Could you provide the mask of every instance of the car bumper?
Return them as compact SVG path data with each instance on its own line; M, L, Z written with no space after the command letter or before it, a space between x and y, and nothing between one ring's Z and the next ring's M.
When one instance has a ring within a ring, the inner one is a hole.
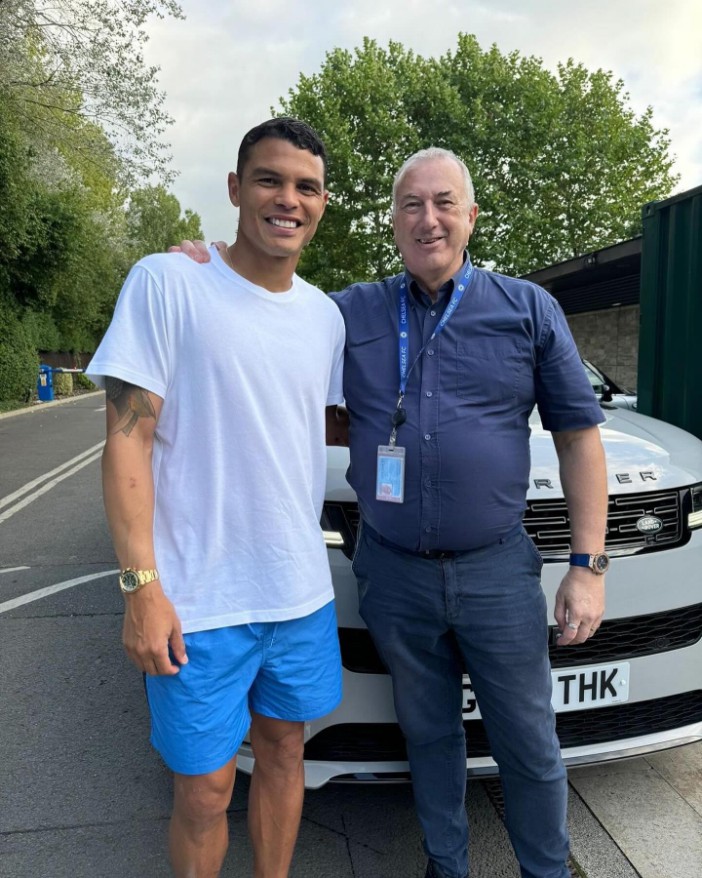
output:
M649 625L640 649L650 653L636 656L636 641L631 655L613 657L612 661L628 663L629 683L627 703L556 713L564 763L573 766L625 759L702 740L702 631L683 648L667 649L665 636L656 637ZM383 673L359 673L344 667L344 700L330 715L305 725L305 784L314 789L330 781L364 782L401 780L408 778L408 767L393 705L390 677ZM607 581L607 609L605 620L630 619L634 627L639 616L662 617L671 610L702 605L702 591L698 572L702 567L702 532L695 531L687 545L670 550L614 559ZM358 629L365 627L358 614L356 584L349 562L340 550L329 550L340 627ZM481 723L465 715L468 741L468 776L489 776L497 773ZM542 584L551 608L566 564L545 564ZM246 741L239 752L238 766L246 772L251 771L254 759ZM593 666L609 659L602 655Z

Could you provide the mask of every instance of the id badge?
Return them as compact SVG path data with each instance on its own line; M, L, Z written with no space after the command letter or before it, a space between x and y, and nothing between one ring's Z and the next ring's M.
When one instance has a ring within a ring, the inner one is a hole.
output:
M405 457L406 448L402 447L378 445L377 462L376 491L376 500L385 502L404 503Z

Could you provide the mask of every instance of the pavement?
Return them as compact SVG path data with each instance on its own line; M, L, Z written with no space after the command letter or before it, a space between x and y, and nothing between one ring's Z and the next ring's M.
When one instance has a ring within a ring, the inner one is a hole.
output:
M100 396L105 392L101 390L96 390L77 394L67 397L63 397L49 401L44 402L36 400L30 405L6 412L0 414L0 420L40 412L46 412L46 410L61 406L94 396Z
M569 769L569 828L571 839L571 866L573 878L700 878L702 874L702 742L642 757L612 763ZM481 878L518 878L519 873L507 841L485 847L485 839L493 834L499 841L499 833L486 827L492 818L484 809L474 807L479 796L473 789L482 786L487 789L500 781L489 781L484 784L470 783L467 797L469 813L473 804L471 819L480 821L480 848L473 851L472 860L475 874Z
M588 878L618 878L622 876L639 876L643 878L700 878L702 874L702 743L698 743L618 763L569 770L571 789L599 827L590 840L581 833L591 822L583 815L582 821L572 819L582 807L571 798L572 847L575 858Z
M694 744L650 756L569 771L569 828L571 836L572 872L574 878L700 878L702 874L702 744ZM410 786L349 786L330 784L319 790L307 790L299 843L291 878L333 876L337 878L421 878L426 864L413 814ZM488 789L491 782L470 781L466 801L472 833L471 876L478 878L519 878L519 870L497 809L493 807ZM251 875L252 857L245 831L248 778L238 780L230 811L230 828L237 841L237 875Z

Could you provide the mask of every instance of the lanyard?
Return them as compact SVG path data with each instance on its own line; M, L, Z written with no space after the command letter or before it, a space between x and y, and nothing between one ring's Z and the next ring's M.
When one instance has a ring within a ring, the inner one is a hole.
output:
M400 287L398 312L399 330L398 346L400 379L398 400L396 410L391 417L393 427L390 441L391 447L395 444L398 427L406 421L406 413L402 406L408 380L412 371L424 352L428 343L436 339L443 330L458 306L470 282L473 270L470 258L467 257L463 273L455 286L450 300L440 320L430 338L421 348L411 365L409 365L409 303L407 277L403 277Z

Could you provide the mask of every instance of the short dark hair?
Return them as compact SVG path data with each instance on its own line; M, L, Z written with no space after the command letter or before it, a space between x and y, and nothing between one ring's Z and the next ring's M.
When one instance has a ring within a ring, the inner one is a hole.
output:
M291 117L277 117L260 124L249 131L244 137L239 148L236 173L240 177L249 158L252 147L262 139L270 137L285 140L302 150L306 150L322 159L325 177L327 169L327 153L323 142L315 130L305 122Z

